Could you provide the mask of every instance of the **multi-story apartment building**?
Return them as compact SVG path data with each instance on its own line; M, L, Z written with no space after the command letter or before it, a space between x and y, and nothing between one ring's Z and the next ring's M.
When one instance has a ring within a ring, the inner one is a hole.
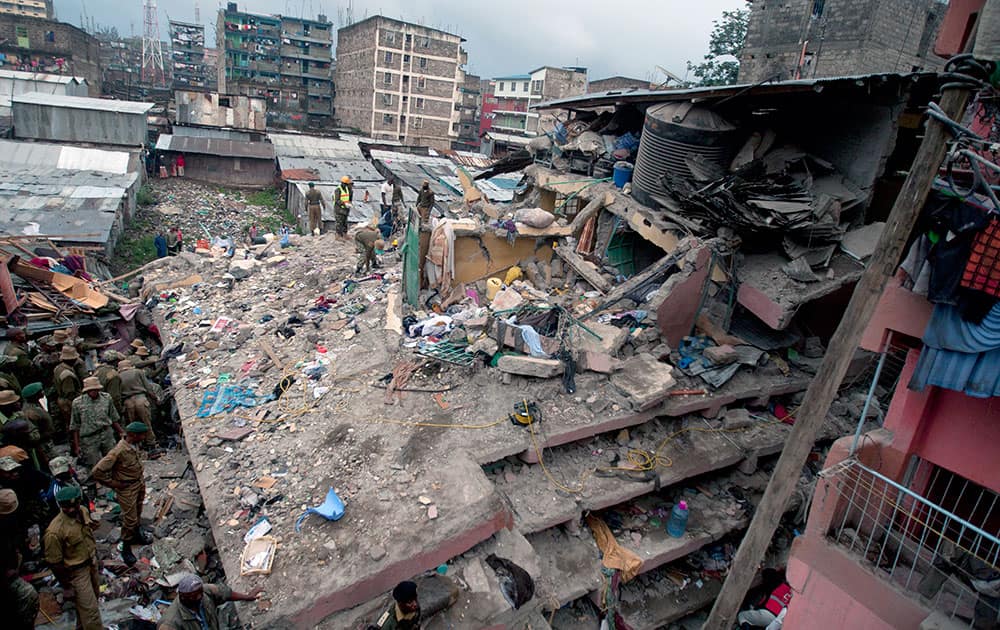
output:
M338 30L335 110L339 125L355 128L372 137L395 140L411 145L448 149L459 139L461 124L461 89L465 86L467 54L460 44L465 40L454 34L381 16L374 16Z
M214 91L216 86L216 70L206 64L205 53L205 29L203 25L170 20L169 27L171 45L172 83L173 89Z
M5 69L69 75L86 78L92 97L101 94L100 49L98 40L84 31L72 25L52 20L0 12L0 53L2 57L2 65Z
M482 106L481 81L480 76L467 74L464 85L459 88L460 95L458 103L459 111L459 126L458 139L453 143L456 149L465 150L476 150L480 144L479 137L480 118Z
M53 0L0 0L0 13L39 18L44 19L53 19L54 15Z
M492 79L483 90L483 110L480 128L480 135L489 131L498 145L522 145L527 142L520 139L553 131L555 120L551 113L540 113L530 110L532 106L541 102L587 93L587 68L543 66L525 74L503 76Z
M276 15L264 15L240 12L235 2L229 4L219 12L217 44L219 48L218 65L218 85L220 93L244 95L268 99L268 125L300 127L325 127L330 125L333 114L333 74L332 25L323 14L315 20Z
M752 3L745 45L740 58L739 83L754 83L774 78L781 80L891 72L936 71L943 62L932 54L931 48L948 5L940 0L798 0L777 2L759 0Z

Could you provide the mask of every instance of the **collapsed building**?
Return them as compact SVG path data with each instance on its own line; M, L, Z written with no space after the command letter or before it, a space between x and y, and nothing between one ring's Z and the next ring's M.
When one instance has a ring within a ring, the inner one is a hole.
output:
M933 75L871 76L694 90L583 95L538 106L571 111L561 130L484 169L444 168L438 157L367 147L370 163L358 157L353 142L272 136L290 201L307 181L328 182L349 171L391 174L406 185L407 228L373 274L355 274L354 251L329 237L276 239L232 258L187 254L147 271L144 295L165 338L185 438L229 579L267 588L268 605L255 611L255 624L346 628L375 615L394 583L415 575L434 601L424 603L427 627L573 627L583 619L617 613L635 628L659 628L710 604L801 399L879 231L920 131L914 103L925 103L935 86ZM879 421L878 405L863 405L873 356L859 351L854 371L823 431L814 460L822 461L827 445L862 421ZM782 567L817 469L803 470L801 501L793 505L767 563ZM665 520L681 500L688 502L692 521L680 539L664 533ZM409 201L424 178L436 192L436 204L424 222ZM517 565L529 578L512 585L497 560ZM344 512L317 516L332 491ZM505 173L517 180L510 188L480 184Z

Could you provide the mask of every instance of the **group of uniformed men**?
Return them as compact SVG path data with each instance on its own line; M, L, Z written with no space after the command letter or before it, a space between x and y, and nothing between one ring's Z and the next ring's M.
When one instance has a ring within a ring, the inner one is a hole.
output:
M146 343L136 338L124 353L107 348L108 344L88 343L65 328L30 343L22 329L6 329L6 344L0 357L0 610L11 611L4 621L12 628L32 628L40 606L36 590L19 576L23 560L44 561L75 603L78 629L99 630L103 627L99 608L100 576L94 530L97 524L91 517L97 484L113 491L113 500L120 506L122 559L129 567L137 562L131 546L153 542L139 526L145 491L142 447L157 454L153 410L161 401L164 393L157 381L161 368ZM258 594L245 595L213 587L195 588L192 575L187 592L177 598L160 628L212 627L200 623L212 603L202 601L202 594L224 599L253 599ZM40 539L33 544L29 532L37 525ZM82 484L75 467L89 471ZM81 353L90 355L92 369L88 369Z

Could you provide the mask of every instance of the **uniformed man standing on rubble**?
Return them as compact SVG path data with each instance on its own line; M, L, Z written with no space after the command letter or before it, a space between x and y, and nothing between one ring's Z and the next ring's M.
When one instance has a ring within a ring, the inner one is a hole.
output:
M73 346L66 345L62 349L59 356L60 362L53 370L53 384L57 407L59 412L56 418L56 432L63 435L70 419L73 401L79 396L81 389L81 384L74 367L75 363L79 360L79 355Z
M335 192L335 212L336 226L335 230L338 238L346 239L348 227L348 218L353 198L353 188L351 178L345 175L341 178L341 182L338 186Z
M126 423L140 422L149 428L145 435L146 446L155 447L155 437L152 427L152 409L151 400L157 400L159 393L159 388L150 382L144 371L135 367L130 360L126 359L118 362L119 376L121 383L124 411L124 418Z
M101 458L115 446L115 436L124 434L119 423L119 416L110 395L102 391L101 385L96 377L89 377L84 380L83 393L72 402L70 424L72 454L81 458L88 468L93 468Z
M429 220L430 212L436 201L434 192L430 188L430 182L427 180L423 180L422 185L417 197L416 207L422 222L426 223Z
M311 182L308 185L308 190L306 194L306 200L308 217L309 233L314 236L320 235L322 231L322 211L325 203L319 190L315 189L315 183Z
M72 587L75 593L75 605L78 619L77 626L83 630L103 630L98 599L100 588L95 538L93 532L98 524L90 518L89 511L81 505L81 492L77 487L67 486L58 491L56 499L61 511L46 529L44 536L45 559L52 571L64 588Z
M114 350L106 350L102 356L102 362L94 371L93 376L97 377L104 391L110 395L117 411L121 416L123 413L123 407L122 386L118 371L115 369L115 365L124 358L121 354Z
M141 453L138 446L145 438L148 426L140 422L132 422L126 426L125 436L92 468L91 477L98 482L114 490L121 509L122 526L121 535L123 561L130 566L135 564L136 558L129 547L133 544L150 544L153 540L141 531L140 524L141 511L145 495L145 486Z
M40 440L40 447L48 460L56 456L53 440L54 432L54 426L51 414L43 406L41 402L44 397L44 393L41 383L34 382L25 385L22 391L23 402L21 414L24 419L33 424L38 431Z

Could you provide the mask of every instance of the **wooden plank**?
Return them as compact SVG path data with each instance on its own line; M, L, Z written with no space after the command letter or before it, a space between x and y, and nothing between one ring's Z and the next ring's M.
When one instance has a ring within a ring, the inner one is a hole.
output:
M263 350L278 369L284 369L283 363L277 355L270 343L266 339L260 338L258 340L258 344Z
M594 264L584 259L567 247L557 247L552 250L568 264L588 282L592 286L603 294L608 293L611 289L611 284L600 272Z

